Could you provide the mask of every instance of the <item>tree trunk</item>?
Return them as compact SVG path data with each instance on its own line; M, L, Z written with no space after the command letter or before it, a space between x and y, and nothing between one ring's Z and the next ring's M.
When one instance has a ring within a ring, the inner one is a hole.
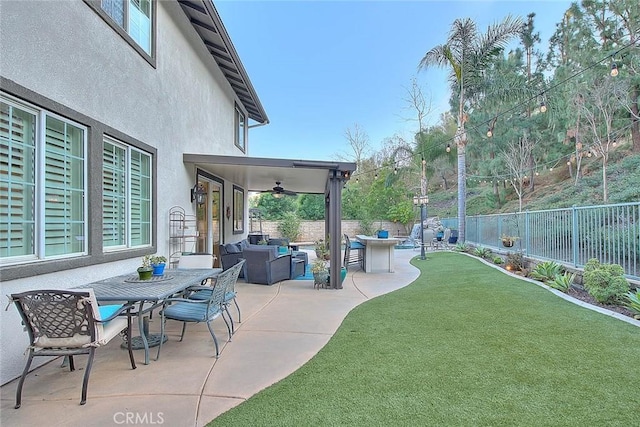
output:
M498 181L494 180L493 183L493 193L495 197L497 203L497 207L500 208L502 206L500 198L499 190L498 185Z
M637 118L640 117L640 109L638 103L638 99L640 96L640 85L634 85L631 95L632 103L631 107L632 113L631 119L632 121L631 131L632 139L632 151L635 153L640 153L640 119Z
M461 143L458 146L458 189L458 234L459 242L465 242L466 216L466 167L465 144Z
M607 161L606 156L603 155L602 171L603 191L603 203L607 203L608 199L607 180L607 172L606 174Z

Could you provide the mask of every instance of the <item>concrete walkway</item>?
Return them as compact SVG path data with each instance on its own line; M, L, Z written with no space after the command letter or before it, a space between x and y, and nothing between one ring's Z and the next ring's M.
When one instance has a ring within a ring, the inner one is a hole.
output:
M221 358L215 360L213 343L205 324L188 325L184 341L179 343L181 324L167 320L169 341L164 345L159 360L155 361L156 349L151 349L151 364L143 365L143 351L135 351L137 370L131 370L126 350L121 349L117 339L97 351L89 382L87 404L79 406L82 378L87 357L76 357L76 371L70 372L57 360L30 373L25 380L21 409L14 409L17 380L1 387L0 424L4 426L79 426L138 425L203 426L219 415L293 372L307 362L327 343L350 311L358 305L370 299L408 285L417 278L419 273L408 261L419 253L406 248L395 252L395 273L366 274L352 265L341 290L313 289L313 281L301 280L286 281L271 286L237 283L238 298L243 318L231 342L226 342L226 328L220 318L214 322L216 334L222 346ZM155 315L151 325L152 333L160 328ZM231 314L237 319L234 309Z

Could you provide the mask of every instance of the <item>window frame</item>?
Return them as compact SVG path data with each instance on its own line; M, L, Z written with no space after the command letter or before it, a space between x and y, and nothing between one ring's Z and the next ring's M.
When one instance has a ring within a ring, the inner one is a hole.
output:
M153 191L155 179L153 173L153 156L149 153L141 149L121 141L105 133L103 139L103 153L105 144L109 144L125 151L124 171L125 193L124 197L125 201L124 218L124 244L110 246L106 246L103 233L102 247L103 253L116 252L142 248L148 248L152 246L154 241L154 236L153 224L154 212L153 208L154 202ZM149 185L150 194L149 195L149 210L148 214L149 220L148 232L149 236L149 242L141 245L133 245L132 238L132 152L136 152L148 158L150 168ZM100 168L103 172L101 184L102 186L102 222L103 230L106 225L105 220L105 209L104 200L105 196L104 167L104 159Z
M238 148L244 153L246 153L247 137L247 116L237 103L235 103L234 114L234 145Z
M33 254L4 257L0 258L0 267L69 259L89 255L89 207L87 194L89 190L88 173L89 154L88 149L89 127L47 109L16 98L7 93L1 92L0 100L14 108L18 108L35 116L34 162L35 166L34 184L34 208L33 219L34 223L33 236ZM47 121L48 117L78 128L83 132L82 139L83 166L82 175L82 236L83 243L81 251L65 253L56 255L46 255L47 242L46 237L46 224L47 208L46 199L46 185L47 169L46 165L47 153Z
M236 185L233 185L233 210L232 231L234 235L239 234L244 234L244 230L245 228L244 224L245 220L244 209L245 204L244 195L244 189Z
M156 68L156 51L157 29L157 0L150 0L151 6L151 16L150 53L147 53L135 40L129 33L128 30L120 26L106 11L102 9L100 0L83 0L86 4L108 24L115 31L141 56L153 67ZM129 13L125 10L128 9L128 0L122 0L126 2L124 17L128 24Z

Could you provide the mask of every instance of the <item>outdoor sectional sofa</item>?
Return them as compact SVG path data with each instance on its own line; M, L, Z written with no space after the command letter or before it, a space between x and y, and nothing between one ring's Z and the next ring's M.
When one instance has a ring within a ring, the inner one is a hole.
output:
M254 283L270 285L277 282L290 279L300 274L304 274L307 262L306 253L280 253L278 245L257 245L251 244L245 239L239 242L220 245L220 257L223 270L226 270L236 264L242 259L246 260L243 270L240 276L245 278L248 283ZM298 265L303 262L302 268Z

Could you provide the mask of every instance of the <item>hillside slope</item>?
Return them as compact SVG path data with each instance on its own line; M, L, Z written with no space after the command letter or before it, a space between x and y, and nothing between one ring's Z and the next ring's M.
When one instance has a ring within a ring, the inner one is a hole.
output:
M547 170L535 177L535 190L532 192L527 189L523 197L523 210L538 210L603 204L602 167L601 159L585 157L582 162L581 175L578 180L571 176L567 165L560 165L551 171ZM620 147L611 153L607 164L608 204L640 201L640 154L632 154L628 148ZM491 183L477 182L467 182L467 214L472 215L519 211L519 204L517 194L509 184L500 183L500 198L502 202L500 206L496 202ZM429 216L452 217L457 216L457 187L452 176L454 186L446 191L429 189Z

